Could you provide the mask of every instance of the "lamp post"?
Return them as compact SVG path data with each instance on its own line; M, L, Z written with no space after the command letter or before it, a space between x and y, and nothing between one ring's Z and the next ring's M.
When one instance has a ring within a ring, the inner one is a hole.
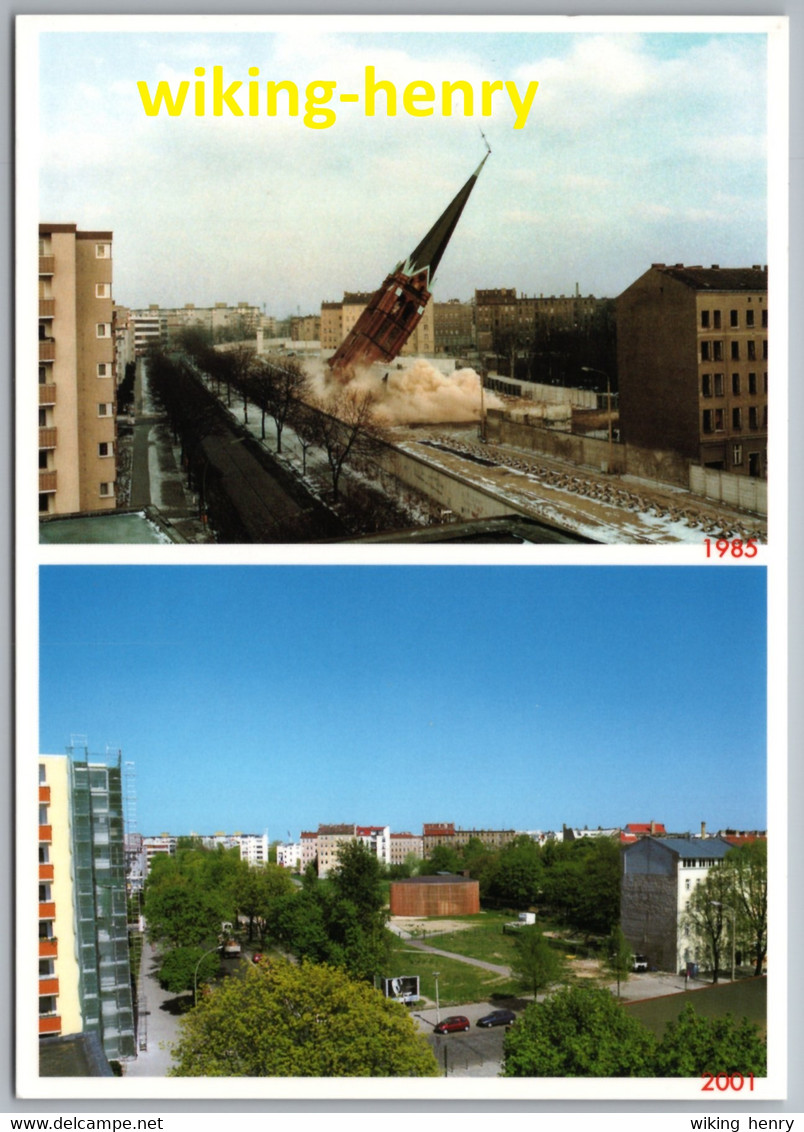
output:
M611 394L611 379L607 372L591 367L582 366L580 371L590 373L596 373L606 378L607 416L608 450L608 472L611 473L613 460L613 442L612 419Z
M218 952L218 946L215 947L210 949L202 954L195 966L194 973L193 996L194 994L194 1008L197 1004L197 977L200 964L206 956Z
M435 981L436 1003L436 1013L437 1015L436 1024L440 1024L440 1014L439 991L438 978L439 980L439 972L434 971L433 973Z
M711 905L722 908L731 918L731 982L735 982L736 964L736 917L735 912L732 908L717 901L710 901Z

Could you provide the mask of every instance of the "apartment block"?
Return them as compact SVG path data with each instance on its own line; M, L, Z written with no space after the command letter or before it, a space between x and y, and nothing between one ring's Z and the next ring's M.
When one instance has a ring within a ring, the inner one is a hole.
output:
M112 232L79 232L75 224L39 224L39 515L48 516L115 508L116 458L116 402L115 345L112 291Z
M476 839L489 848L502 848L513 840L516 835L516 830L492 830L455 828L454 823L424 823L422 836L424 857L428 857L432 850L438 846L445 846L457 850L463 848L471 839Z
M655 264L621 294L617 300L618 356L621 437L627 444L674 452L703 467L767 479L768 379L768 300L766 267L730 268Z
M390 864L395 865L404 865L410 856L421 860L423 856L423 839L421 835L415 835L407 831L390 834Z
M121 771L119 758L114 765L65 756L39 756L39 1032L42 1037L82 1033L97 1033L107 1059L118 1059L136 1056L129 950Z

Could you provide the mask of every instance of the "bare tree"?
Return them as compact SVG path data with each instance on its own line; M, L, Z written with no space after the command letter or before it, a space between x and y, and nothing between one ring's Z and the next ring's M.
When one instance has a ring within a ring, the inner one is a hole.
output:
M319 410L318 416L316 442L326 454L331 476L334 502L339 499L339 483L343 468L349 458L355 454L369 452L380 437L380 429L374 419L375 395L369 391L361 391L346 385L332 397L324 402L317 400L311 403Z
M268 379L264 386L267 411L274 421L276 429L277 441L276 452L282 453L282 432L295 404L303 400L308 391L309 383L307 376L296 362L288 359L282 366L268 365Z

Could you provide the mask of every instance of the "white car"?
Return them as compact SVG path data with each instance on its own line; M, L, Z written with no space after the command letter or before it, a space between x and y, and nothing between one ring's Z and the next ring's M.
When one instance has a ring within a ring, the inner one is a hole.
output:
M633 966L632 968L634 972L648 971L648 962L647 957L641 954L635 954L633 957Z

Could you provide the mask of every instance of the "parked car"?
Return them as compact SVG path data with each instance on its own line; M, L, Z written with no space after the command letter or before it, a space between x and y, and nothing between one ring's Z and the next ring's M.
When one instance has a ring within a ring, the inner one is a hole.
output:
M434 1027L434 1033L443 1034L459 1031L470 1031L470 1024L468 1018L464 1016L458 1015L448 1017L443 1020Z
M477 1020L476 1025L480 1027L492 1027L502 1025L510 1025L516 1021L516 1016L513 1011L506 1009L499 1009L493 1011Z
M648 971L648 960L646 956L641 954L635 954L633 957L633 971L635 972Z
M252 958L253 964L260 964L263 960L263 954L258 952L253 954Z

